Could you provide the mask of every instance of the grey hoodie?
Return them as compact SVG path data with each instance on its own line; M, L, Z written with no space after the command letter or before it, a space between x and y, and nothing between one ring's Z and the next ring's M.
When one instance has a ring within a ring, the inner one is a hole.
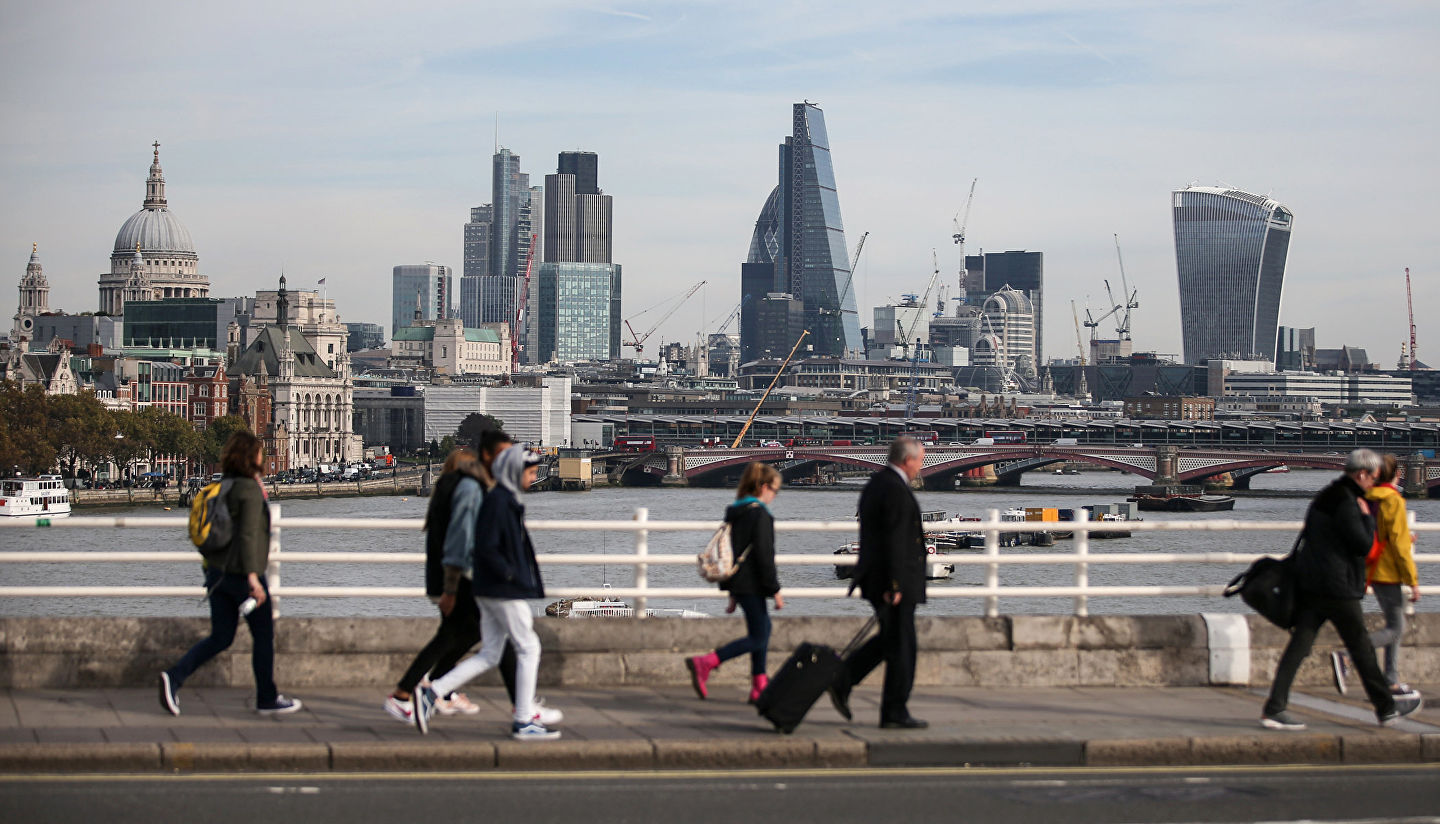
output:
M518 496L523 492L523 478L528 451L524 446L517 444L509 447L496 456L491 467L492 474L497 484L509 490Z

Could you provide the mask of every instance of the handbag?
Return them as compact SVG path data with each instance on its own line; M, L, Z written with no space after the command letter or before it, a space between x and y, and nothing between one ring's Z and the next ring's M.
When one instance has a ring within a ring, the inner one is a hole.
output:
M1243 602L1272 623L1283 629L1291 629L1294 625L1296 581L1295 562L1303 541L1303 532L1297 538L1290 552L1282 558L1268 556L1256 559L1247 570L1234 577L1222 592L1225 597L1240 596Z

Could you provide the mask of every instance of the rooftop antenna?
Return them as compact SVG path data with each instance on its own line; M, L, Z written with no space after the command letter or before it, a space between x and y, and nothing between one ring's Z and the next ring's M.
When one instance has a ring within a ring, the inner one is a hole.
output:
M494 141L494 149L493 153L498 153L499 149L499 115L498 110L495 114Z

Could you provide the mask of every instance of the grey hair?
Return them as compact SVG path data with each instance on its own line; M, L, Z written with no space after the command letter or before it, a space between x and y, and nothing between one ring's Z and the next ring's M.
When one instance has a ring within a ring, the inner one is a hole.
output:
M1369 449L1360 448L1350 452L1344 465L1344 472L1349 473L1368 471L1373 475L1379 471L1383 462L1379 454Z
M887 455L887 463L898 466L907 460L921 452L922 446L918 440L907 436L901 436L894 439L890 444Z

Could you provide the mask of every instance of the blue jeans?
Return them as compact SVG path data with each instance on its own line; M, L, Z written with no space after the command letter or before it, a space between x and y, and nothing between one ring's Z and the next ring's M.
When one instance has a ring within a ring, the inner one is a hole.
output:
M213 589L209 599L211 618L211 635L196 644L168 671L173 689L177 691L191 674L231 645L238 626L240 604L249 597L247 576L221 573L218 569L212 568L205 571L205 586ZM256 607L246 618L253 640L252 669L256 685L257 706L264 707L274 703L278 693L273 677L274 641L272 601L267 597L264 603ZM268 596L268 585L263 574L260 581Z
M1385 661L1384 674L1391 686L1400 682L1398 671L1401 642L1405 630L1404 599L1400 583L1373 583L1372 587L1385 620L1385 626L1370 633L1371 643L1377 650L1383 648L1385 652Z
M766 674L766 660L771 624L767 609L765 596L756 594L744 594L733 596L742 610L746 621L747 636L730 642L715 651L721 662L737 657L748 652L751 657L751 676Z

